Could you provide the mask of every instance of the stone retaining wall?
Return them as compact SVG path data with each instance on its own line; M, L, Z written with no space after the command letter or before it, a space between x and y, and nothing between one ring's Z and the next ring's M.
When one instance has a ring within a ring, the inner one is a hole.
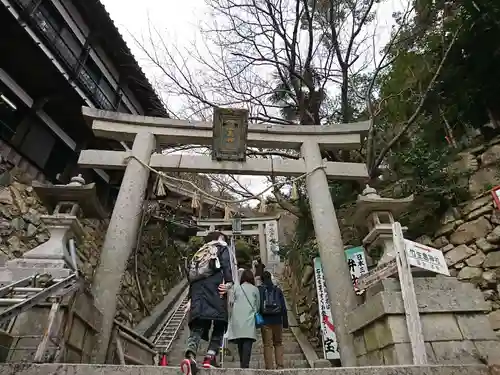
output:
M163 298L168 292L171 287L177 284L179 278L178 261L175 257L169 257L167 251L156 253L150 248L164 246L155 226L145 231L143 238L143 245L137 254L137 278L134 253L130 258L127 270L122 281L122 289L118 299L117 314L117 320L129 326L133 326L145 317ZM0 264L9 259L20 257L25 252L48 240L49 236L44 224L40 220L40 215L47 214L47 210L43 206L30 185L29 181L25 180L19 171L11 171L12 179L8 186L0 186ZM78 251L82 259L82 270L88 280L92 280L94 271L99 259L100 252L109 220L101 220L82 219L85 237ZM144 307L141 301L138 284L141 288L148 312Z
M462 281L471 283L480 288L485 299L489 303L490 311L489 316L492 326L496 330L500 330L500 292L498 284L500 277L500 211L495 208L491 194L487 193L449 212L442 220L442 224L433 237L423 236L417 239L418 242L440 249L444 253L451 275Z

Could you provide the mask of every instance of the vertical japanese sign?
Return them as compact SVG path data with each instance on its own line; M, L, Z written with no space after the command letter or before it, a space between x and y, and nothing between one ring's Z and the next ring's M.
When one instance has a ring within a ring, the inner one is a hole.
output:
M356 247L345 250L345 254L349 270L353 284L355 290L358 291L358 280L360 277L368 272L364 250L364 248L360 246L361 247Z
M276 220L272 220L274 221L269 221L265 222L266 243L268 258L269 263L280 263L279 250L278 225Z
M314 265L316 285L319 309L319 313L322 335L324 359L340 359L340 354L338 348L334 325L331 312L331 308L322 267L321 259L318 257L314 259Z

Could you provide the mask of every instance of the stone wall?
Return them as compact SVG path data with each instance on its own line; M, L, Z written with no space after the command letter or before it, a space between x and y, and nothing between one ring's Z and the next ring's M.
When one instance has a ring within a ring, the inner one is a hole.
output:
M323 354L321 332L319 317L319 309L313 268L310 264L303 267L293 267L288 264L284 268L283 277L284 284L283 289L293 311L288 313L295 313L299 327L307 337L309 341L318 354L319 358L323 358Z
M124 278L118 304L117 320L128 326L133 326L145 317L163 298L170 288L179 281L179 258L176 254L170 255L166 249L164 238L158 234L161 228L153 227L144 231L142 240L143 246L138 250L137 257L132 253ZM0 258L2 262L9 259L20 257L27 251L48 240L48 232L40 220L40 215L47 214L47 210L41 203L30 185L30 181L25 178L19 171L15 170L11 172L11 182L6 186L0 186ZM100 251L104 238L108 220L103 221L86 219L82 219L85 237L78 249L79 254L82 259L82 270L88 280L92 280L95 268L98 263ZM140 286L145 304L141 300L138 283Z
M427 236L420 237L416 241L430 246L441 249L444 255L452 276L456 276L458 280L472 283L480 288L486 301L489 301L491 311L489 315L492 326L496 330L500 330L500 302L498 281L500 280L500 211L494 208L491 194L487 194L471 201L460 207L449 212L442 220L442 226L438 229L433 237Z
M459 154L460 158L452 167L467 173L469 194L474 198L448 211L441 219L439 228L432 234L419 237L416 241L442 250L444 254L452 276L456 276L458 280L473 283L481 290L485 299L490 305L491 311L489 315L494 330L500 331L500 295L499 284L500 278L500 211L496 208L490 189L500 184L500 140L496 139L487 145L483 145L466 151Z

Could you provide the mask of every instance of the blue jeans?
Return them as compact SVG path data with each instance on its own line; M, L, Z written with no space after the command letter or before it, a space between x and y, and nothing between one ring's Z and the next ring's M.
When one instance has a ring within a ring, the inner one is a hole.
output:
M191 357L196 358L200 343L204 334L209 331L213 322L213 328L211 336L209 338L208 352L214 352L214 355L217 355L221 346L226 326L226 323L222 321L215 321L198 319L190 323L190 335L187 341L187 347L185 353L186 357Z

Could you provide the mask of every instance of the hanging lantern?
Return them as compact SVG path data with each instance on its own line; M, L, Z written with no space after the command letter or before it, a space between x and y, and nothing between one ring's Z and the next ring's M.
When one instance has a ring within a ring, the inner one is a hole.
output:
M232 230L233 234L241 234L242 230L242 222L241 217L237 216L232 219Z
M228 204L225 204L224 216L224 220L226 221L230 219L231 217L231 210Z
M200 207L199 196L197 192L195 190L193 193L191 204L191 208L196 209Z
M157 177L157 180L155 186L155 190L154 190L156 197L161 198L166 196L167 195L166 193L164 180L163 176L159 174Z
M264 197L262 195L261 197L259 211L261 213L265 213L266 211L266 202Z
M294 181L292 185L291 196L291 200L294 201L299 199L299 195L297 186L295 182Z

